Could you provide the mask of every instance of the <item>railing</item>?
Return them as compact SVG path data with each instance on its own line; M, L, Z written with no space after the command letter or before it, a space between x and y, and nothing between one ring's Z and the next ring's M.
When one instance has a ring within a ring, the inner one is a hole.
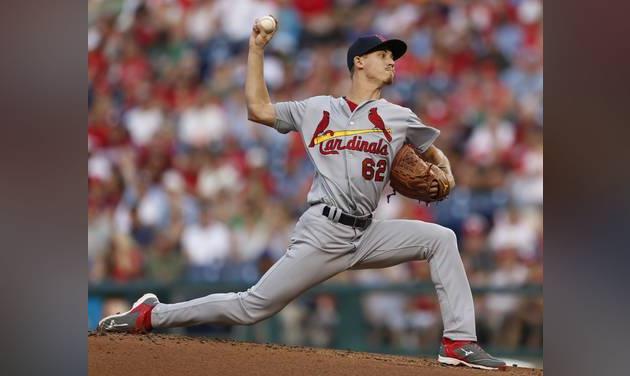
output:
M412 352L387 346L374 347L369 345L365 337L367 325L364 319L361 304L361 299L366 293L383 292L393 292L409 294L426 295L435 293L433 284L429 282L411 283L370 286L364 286L351 284L325 283L314 287L302 295L306 297L324 293L334 295L337 301L340 320L336 333L338 338L336 348L379 353L384 353L404 355L434 355L436 349L427 349L425 353ZM88 290L89 297L120 297L133 301L146 292L154 292L162 301L171 302L171 297L184 297L191 298L219 292L242 291L246 290L251 285L239 283L222 283L178 282L174 283L137 282L124 284L110 283L90 284ZM472 287L473 295L479 295L491 293L524 295L529 296L542 296L542 285L528 285L520 287L501 288L491 287ZM281 327L276 314L268 319L256 325L266 327L264 342L280 343ZM542 349L533 350L522 348L510 351L500 348L490 349L496 356L515 357L542 358ZM230 337L238 340L253 341L257 340L252 327L246 327Z

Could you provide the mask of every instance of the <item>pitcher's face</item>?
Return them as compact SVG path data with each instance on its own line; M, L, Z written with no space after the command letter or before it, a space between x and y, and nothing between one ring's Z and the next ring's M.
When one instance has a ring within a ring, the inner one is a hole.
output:
M392 83L395 75L395 66L392 52L388 50L377 50L360 57L363 63L363 69L365 74L368 79L380 82L384 85L388 85Z

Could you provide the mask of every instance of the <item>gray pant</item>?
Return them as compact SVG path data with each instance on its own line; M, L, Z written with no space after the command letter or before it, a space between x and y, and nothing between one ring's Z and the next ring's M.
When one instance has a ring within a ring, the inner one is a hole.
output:
M293 233L286 253L262 277L256 284L245 292L212 294L201 298L174 304L158 304L152 311L152 325L156 328L178 327L210 323L235 324L254 324L278 312L301 293L341 272L350 269L384 268L412 260L428 260L430 268L431 277L437 291L444 327L444 336L451 339L464 340L476 340L474 308L471 291L457 247L455 234L449 229L442 226L415 220L376 220L364 231L334 222L322 215L323 205L316 205L309 208L300 218Z

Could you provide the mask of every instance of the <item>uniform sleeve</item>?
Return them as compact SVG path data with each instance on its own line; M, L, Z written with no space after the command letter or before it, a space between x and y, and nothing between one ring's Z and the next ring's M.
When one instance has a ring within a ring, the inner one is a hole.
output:
M438 129L425 125L411 110L410 115L407 121L407 140L417 148L421 152L425 152L433 143L436 140L440 133Z
M302 101L296 101L280 102L273 104L276 114L276 121L274 127L279 133L287 133L291 131L298 131L300 130L303 118L306 109L307 99Z

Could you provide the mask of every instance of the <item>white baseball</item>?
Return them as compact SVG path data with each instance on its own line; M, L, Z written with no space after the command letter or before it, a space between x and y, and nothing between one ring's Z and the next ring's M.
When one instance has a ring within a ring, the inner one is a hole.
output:
M272 33L276 28L276 22L273 17L269 16L263 16L265 17L261 17L258 21L259 28L264 32L268 34Z

